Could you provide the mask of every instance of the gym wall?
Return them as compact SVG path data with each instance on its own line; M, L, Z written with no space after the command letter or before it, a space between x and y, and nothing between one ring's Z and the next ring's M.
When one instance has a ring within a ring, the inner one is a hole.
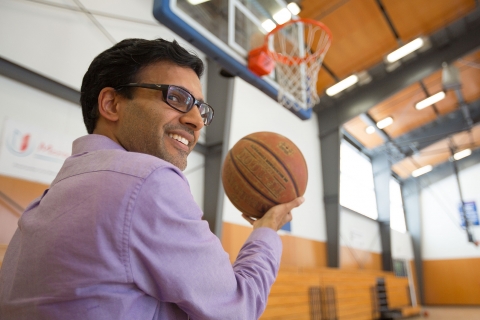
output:
M455 176L452 175L423 189L421 193L422 227L422 249L425 297L425 303L435 305L480 305L480 248L467 241L467 234L461 227L459 208L460 202L459 190ZM459 178L462 190L464 201L475 201L477 208L477 216L480 203L480 163L459 172ZM475 238L480 241L480 225L471 227Z

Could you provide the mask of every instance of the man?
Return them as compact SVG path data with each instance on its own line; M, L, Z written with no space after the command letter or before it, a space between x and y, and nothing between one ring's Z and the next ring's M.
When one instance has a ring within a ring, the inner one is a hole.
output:
M81 100L84 119L89 134L74 141L72 156L68 158L49 189L29 206L19 220L19 226L8 248L0 276L0 319L256 319L263 313L270 288L277 274L281 253L281 243L276 231L291 218L290 211L302 203L303 197L273 208L257 221L245 217L255 228L232 266L217 237L211 233L206 222L201 220L202 213L192 198L187 181L181 170L185 169L188 155L198 140L200 130L213 120L213 108L203 101L200 77L203 71L203 62L177 44L160 39L156 40L127 39L97 56L83 78Z

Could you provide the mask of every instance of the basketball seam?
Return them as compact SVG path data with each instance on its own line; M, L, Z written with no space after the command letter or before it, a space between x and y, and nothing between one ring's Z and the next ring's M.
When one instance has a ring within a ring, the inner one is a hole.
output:
M259 145L269 152L278 162L285 170L293 184L296 194L297 198L299 196L299 192L297 184L295 180L296 179L293 179L291 174L289 170L285 167L281 160L264 144L250 138L245 138L245 137L242 139L247 140L248 140L255 143Z
M245 176L239 168L232 154L231 149L228 154L231 159L231 160L237 171L248 184L261 195L267 199L268 200L274 203L274 205L278 205L280 203L276 201L271 199L270 197L266 195L253 185Z

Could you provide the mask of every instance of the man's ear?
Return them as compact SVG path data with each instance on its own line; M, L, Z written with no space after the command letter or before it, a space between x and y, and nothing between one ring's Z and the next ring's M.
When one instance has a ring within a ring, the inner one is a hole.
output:
M119 117L119 96L113 88L109 87L104 87L100 92L98 98L98 106L100 115L104 118L110 121L114 122L118 121Z

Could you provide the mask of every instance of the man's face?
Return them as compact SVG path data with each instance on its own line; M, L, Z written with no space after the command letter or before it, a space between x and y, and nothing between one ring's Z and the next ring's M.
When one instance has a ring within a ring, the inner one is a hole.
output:
M120 143L126 150L148 154L158 157L171 163L183 171L187 165L187 157L197 142L200 132L204 125L198 107L194 106L188 113L182 113L172 108L165 102L161 91L143 88L134 88L133 100L122 99L123 106L120 110L119 124L117 137ZM192 69L181 67L169 62L158 62L147 67L139 73L137 83L162 84L175 85L183 88L190 92L198 101L203 99L200 81L196 74Z

